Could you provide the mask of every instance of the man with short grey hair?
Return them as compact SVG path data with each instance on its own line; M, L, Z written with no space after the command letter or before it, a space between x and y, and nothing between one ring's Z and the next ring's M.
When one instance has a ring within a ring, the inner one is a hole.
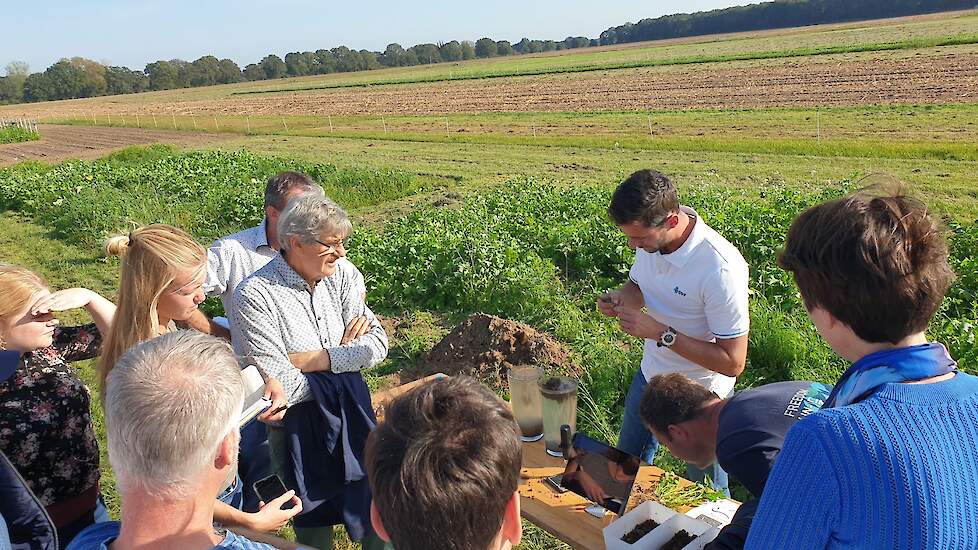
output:
M226 342L194 331L177 331L140 343L124 354L106 380L106 422L109 459L115 473L122 502L122 521L95 524L78 535L68 547L72 550L155 548L208 549L214 548L263 549L275 547L254 542L228 531L215 531L213 524L214 497L235 473L239 439L238 425L244 398L244 388L237 360ZM290 499L302 506L291 492L268 504L279 506Z
M381 548L382 542L371 532L369 520L369 491L360 464L365 440L375 421L370 395L359 371L377 365L386 358L389 343L383 327L367 306L357 284L358 271L351 263L340 261L346 256L346 240L353 228L346 212L332 201L312 192L293 198L279 219L278 230L282 246L280 254L237 287L232 304L231 332L242 353L251 356L266 376L280 380L288 402L282 429L269 426L269 442L273 463L288 484L293 483L301 499L310 496L309 515L296 518L296 536L300 542L322 548L331 548L332 525L343 522L352 538L362 540L365 548ZM314 425L322 428L319 433L307 428ZM320 426L325 415L330 420ZM329 449L318 445L324 440Z
M264 189L264 218L261 224L219 239L208 248L208 264L204 291L209 296L219 296L227 318L231 319L233 311L232 299L234 291L241 282L275 257L281 247L277 226L280 215L292 198L305 193L317 193L324 196L322 188L309 174L293 171L284 171L270 177ZM268 449L265 424L253 422L242 429L241 461L239 471L242 483L242 510L253 512L258 509L258 499L253 490L253 483L269 475L272 470ZM208 319L199 309L187 322L193 329L227 338L231 338L227 328ZM254 523L252 515L240 515L235 517L224 517L225 522L238 523L253 529L263 530L263 526ZM354 269L355 284L361 293L365 294L364 281L359 271ZM273 381L269 390L276 391L278 386ZM259 420L266 421L268 417L262 416Z

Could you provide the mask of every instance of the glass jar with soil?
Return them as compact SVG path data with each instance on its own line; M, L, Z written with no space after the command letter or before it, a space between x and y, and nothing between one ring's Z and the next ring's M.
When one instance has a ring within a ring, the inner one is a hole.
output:
M522 440L526 442L538 441L543 435L543 428L541 394L538 381L544 376L541 368L529 366L513 367L509 372L508 376L510 396L513 413L521 431Z
M562 456L561 445L561 425L569 425L571 435L575 432L576 422L578 391L578 382L572 378L560 376L546 378L540 381L539 387L542 398L543 429L546 452L552 456Z

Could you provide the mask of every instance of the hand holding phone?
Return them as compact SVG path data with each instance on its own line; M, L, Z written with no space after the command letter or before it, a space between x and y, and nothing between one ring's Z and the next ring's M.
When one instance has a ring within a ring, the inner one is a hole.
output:
M273 474L254 483L253 487L260 500L266 503L271 503L283 495L288 491L284 484L278 475ZM291 502L286 501L281 509L289 510L295 505Z

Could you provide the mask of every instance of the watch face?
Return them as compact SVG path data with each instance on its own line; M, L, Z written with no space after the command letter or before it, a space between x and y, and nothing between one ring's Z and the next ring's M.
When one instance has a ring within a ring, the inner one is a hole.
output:
M676 333L668 331L661 335L661 340L664 345L668 346L673 344L676 338Z

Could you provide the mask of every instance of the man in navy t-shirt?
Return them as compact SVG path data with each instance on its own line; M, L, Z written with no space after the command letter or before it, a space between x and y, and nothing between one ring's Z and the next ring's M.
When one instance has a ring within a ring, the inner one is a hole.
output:
M727 472L741 482L755 498L741 507L731 524L724 529L710 548L742 548L759 498L789 429L800 419L819 410L832 388L816 382L780 382L742 391L726 399L720 399L717 395L679 373L651 377L642 399L640 413L642 420L659 441L668 447L673 455L699 468L704 468L716 462Z

